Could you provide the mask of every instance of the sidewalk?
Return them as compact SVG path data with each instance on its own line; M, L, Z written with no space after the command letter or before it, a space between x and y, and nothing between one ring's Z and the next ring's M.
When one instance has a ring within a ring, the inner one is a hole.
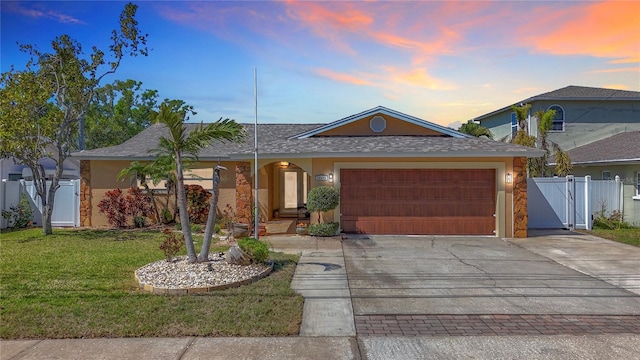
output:
M153 359L178 359L182 360L201 359L308 359L312 360L343 359L359 359L354 352L355 338L321 337L253 338L190 338L126 338L104 339L78 339L19 341L0 341L0 360L19 359L63 359L70 360L115 359L122 360Z

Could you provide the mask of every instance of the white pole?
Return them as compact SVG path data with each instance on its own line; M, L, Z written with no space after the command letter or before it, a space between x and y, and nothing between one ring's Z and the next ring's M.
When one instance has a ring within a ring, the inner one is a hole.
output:
M259 239L258 231L259 215L258 183L258 134L257 95L257 68L254 68L254 89L255 113L254 136L254 238Z

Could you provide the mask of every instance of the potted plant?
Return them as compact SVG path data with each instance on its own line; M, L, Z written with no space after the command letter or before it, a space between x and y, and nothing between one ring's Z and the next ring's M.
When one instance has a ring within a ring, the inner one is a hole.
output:
M339 205L339 195L338 190L331 186L321 186L312 189L309 193L307 199L307 209L311 212L318 212L318 223L310 224L307 229L309 234L315 236L332 236L336 234L340 224L336 222L323 222L322 213L333 210Z
M307 226L307 224L303 222L298 222L296 228L296 233L299 235L306 235L308 231Z
M224 222L227 229L228 239L232 236L235 238L242 238L248 236L250 232L249 225L250 224L238 223L235 211L231 205L228 203L223 211Z

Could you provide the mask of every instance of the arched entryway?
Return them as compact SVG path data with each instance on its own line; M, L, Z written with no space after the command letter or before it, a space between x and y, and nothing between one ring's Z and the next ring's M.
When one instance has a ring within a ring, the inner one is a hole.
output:
M303 217L306 210L307 195L309 190L309 185L310 181L308 173L302 168L294 163L284 161L276 163L274 180L275 180L273 189L274 193L273 199L274 205L274 218L298 218Z

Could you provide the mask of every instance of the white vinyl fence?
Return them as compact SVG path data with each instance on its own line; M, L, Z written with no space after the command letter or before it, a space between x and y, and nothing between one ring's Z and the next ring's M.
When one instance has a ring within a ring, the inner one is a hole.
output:
M623 184L617 176L615 180L591 180L591 176L581 177L568 176L564 178L533 178L527 179L528 193L528 227L537 229L565 228L570 230L577 229L592 229L593 214L604 210L607 215L616 210L622 212L623 204L622 188Z
M56 192L52 217L52 226L61 227L78 227L80 224L80 199L79 195L80 191L80 179L73 180L60 180L59 184L60 186ZM32 181L18 180L20 181L9 181L3 180L0 186L0 211L4 210L9 211L10 207L18 205L21 193L27 194L33 210L33 224L42 225L42 209L41 202ZM8 222L3 218L1 224L1 228L5 228ZM46 184L50 187L50 181Z

